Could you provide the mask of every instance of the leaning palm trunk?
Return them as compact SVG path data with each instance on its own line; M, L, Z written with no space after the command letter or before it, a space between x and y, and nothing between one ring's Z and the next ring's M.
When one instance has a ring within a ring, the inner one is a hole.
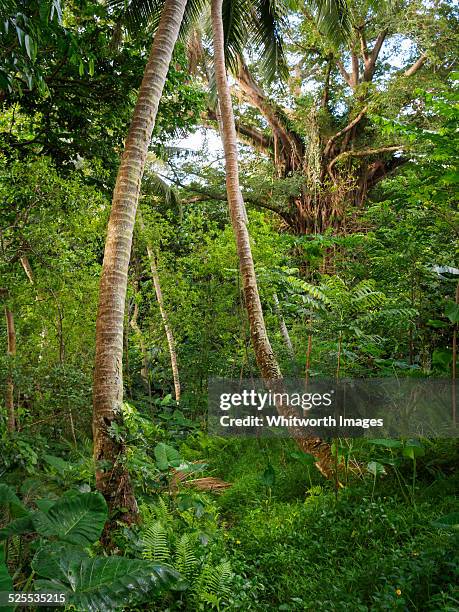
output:
M227 195L231 220L235 235L244 294L249 320L251 336L256 359L264 379L275 381L282 378L280 369L272 349L267 334L258 289L246 220L245 207L239 185L239 176L237 152L237 139L230 93L226 74L224 48L224 35L222 17L222 0L212 0L212 27L213 31L215 72L221 119L221 135L225 154Z
M120 413L123 397L122 363L124 311L131 246L141 181L158 107L186 5L186 0L166 0L147 64L129 130L116 182L108 228L100 286L98 313L96 327L96 350L93 395L93 418L94 458L96 465L96 485L106 498L110 507L125 507L129 510L126 519L138 510L128 475L120 460L123 448L110 434L110 426L122 417ZM110 468L100 468L100 461L109 462Z
M7 428L10 433L16 430L16 423L14 403L14 383L12 369L12 362L16 354L16 337L13 312L5 305L5 315L7 331L7 352L9 364L8 365L8 372L6 384L6 394L5 401L7 413Z
M282 375L268 338L260 299L247 226L247 217L239 183L237 140L231 97L225 66L224 33L222 17L222 8L223 0L212 0L211 11L214 52L215 75L219 102L221 134L225 156L227 196L231 220L235 236L245 301L249 320L251 340L259 369L266 384L275 389L282 388ZM317 467L328 477L332 474L330 448L318 438L303 438L300 431L290 430L293 436L301 449L316 456L318 460ZM279 405L278 412L289 414L289 407Z
M181 390L175 341L165 306L161 288L159 275L156 263L156 259L154 251L148 239L146 248L153 280L157 300L159 308L168 345L174 385L175 398L178 405L180 401ZM141 232L145 234L145 227L140 210L138 211L138 221Z

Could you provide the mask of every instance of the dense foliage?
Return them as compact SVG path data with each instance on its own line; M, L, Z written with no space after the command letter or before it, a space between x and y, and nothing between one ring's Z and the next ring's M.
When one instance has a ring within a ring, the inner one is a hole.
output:
M97 489L92 451L92 386L99 287L111 194L151 41L153 25L126 30L118 2L5 0L0 7L0 298L2 309L0 368L0 590L65 592L71 610L455 610L459 609L458 508L457 504L459 451L455 440L330 440L336 480L326 480L314 466L314 457L299 451L292 440L243 440L212 437L207 432L207 386L209 377L250 378L259 375L236 246L228 209L206 17L181 34L170 66L147 159L131 253L124 319L122 413L107 432L122 450L115 460L129 474L139 512L134 520L125 520L131 508L110 506ZM409 377L456 379L459 314L457 185L459 177L457 38L457 5L452 1L379 3L349 0L343 35L332 38L320 3L280 2L254 4L253 15L263 20L265 40L250 32L244 61L231 51L232 89L238 136L241 181L258 284L268 334L283 373L307 379ZM242 3L224 3L227 43L238 49L245 42ZM267 51L267 31L277 19L277 44L285 38L285 52L275 78L276 44ZM171 368L171 345L175 349L182 391L179 404Z

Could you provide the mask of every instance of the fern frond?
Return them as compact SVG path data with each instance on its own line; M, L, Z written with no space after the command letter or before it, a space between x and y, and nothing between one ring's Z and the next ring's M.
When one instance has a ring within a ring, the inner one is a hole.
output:
M163 497L159 497L157 503L153 509L155 515L157 519L162 525L166 526L170 525L173 521L173 516L171 511L167 503Z
M200 576L196 583L194 590L197 600L203 602L212 603L218 606L222 598L228 595L230 591L230 584L232 573L229 561L225 561L216 566L211 566L209 563L205 565Z
M180 538L176 545L175 562L174 566L186 579L190 580L196 572L197 560L193 550L193 546L189 534L183 534Z
M167 532L158 520L145 530L142 538L143 546L143 550L142 557L145 559L159 563L167 563L170 559L170 552L167 540Z

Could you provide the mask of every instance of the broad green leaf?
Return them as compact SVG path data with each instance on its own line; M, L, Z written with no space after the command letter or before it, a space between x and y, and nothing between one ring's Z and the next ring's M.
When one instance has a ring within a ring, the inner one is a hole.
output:
M59 473L61 474L73 467L66 461L59 457L51 455L45 454L43 457L44 460Z
M56 500L54 499L49 499L43 498L45 499L38 499L34 502L39 510L45 513L47 513L50 509L56 502Z
M18 518L12 521L5 527L0 530L0 542L6 539L12 535L21 535L21 534L34 532L35 530L34 524L32 520L32 515Z
M108 612L141 603L153 594L163 589L182 588L183 584L180 574L171 568L148 561L115 556L90 558L86 553L75 547L62 545L48 545L37 552L32 563L32 568L41 579L35 581L36 588L43 591L64 592L68 597L68 603L85 612Z
M448 318L453 324L459 323L459 304L457 304L449 300L445 308L445 314Z
M408 440L405 444L403 451L404 456L413 460L417 457L421 457L425 454L424 447L418 440L412 439L413 440Z
M164 471L171 467L178 467L181 463L181 458L179 452L174 448L162 442L157 444L154 450L154 452L158 469Z
M273 487L273 486L275 482L275 472L273 466L269 464L263 473L260 478L261 483L265 486L268 487Z
M367 469L369 473L376 477L376 476L386 474L386 471L384 467L381 463L374 461L372 461L367 464Z
M444 348L438 348L433 351L432 356L432 363L433 365L443 369L447 369L452 361L452 350Z
M427 325L429 325L429 326L437 329L444 328L448 327L448 324L445 322L440 320L434 319L430 319L427 321Z
M302 463L307 466L311 466L312 467L317 462L317 458L313 455L309 453L296 451L293 451L290 455L292 458L297 459Z
M65 542L84 545L92 544L100 537L108 514L106 502L100 493L77 493L61 498L46 512L39 511L34 514L33 519L37 532L41 535L47 537L56 537Z

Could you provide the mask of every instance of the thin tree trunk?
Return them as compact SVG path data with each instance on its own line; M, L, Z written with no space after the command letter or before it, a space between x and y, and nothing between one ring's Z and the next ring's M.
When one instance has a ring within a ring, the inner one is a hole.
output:
M312 335L311 330L308 336L308 341L306 357L305 379L305 387L307 387L309 382L310 372L310 364L312 345Z
M31 285L36 288L36 283L35 276L30 264L28 257L24 254L20 259L21 264L28 279ZM38 355L38 360L41 361L42 359L42 352L44 348L44 343L46 336L46 329L43 325L40 335L41 339L41 344L40 351ZM43 299L41 291L37 289L35 300L38 302Z
M165 309L155 257L155 255L150 245L147 245L147 252L154 284L156 296L158 303L168 344L173 377L176 403L179 403L181 392L179 374L175 344L173 333L169 323L167 314Z
M279 324L279 329L284 342L290 356L293 362L295 359L295 355L292 342L284 319L281 311L279 301L276 293L273 296L274 302L274 306L278 320Z
M214 49L215 75L220 108L222 130L221 134L225 156L227 196L231 220L235 236L244 295L249 321L251 339L258 367L266 384L272 388L280 388L282 384L282 374L269 342L260 300L247 226L247 217L239 183L237 140L232 104L225 66L224 35L222 16L222 0L211 0L211 13ZM330 448L318 438L302 438L300 432L290 431L301 449L318 457L317 467L328 477L332 474ZM279 412L288 411L288 407L278 406Z
M96 327L96 349L93 394L93 420L94 458L96 466L96 485L108 501L110 508L121 507L129 508L124 518L129 521L138 511L128 474L118 459L123 450L122 445L112 438L108 431L112 423L121 419L121 407L123 399L122 367L124 310L131 245L141 182L159 104L186 5L186 0L166 0L146 67L121 161L114 192L107 234L100 286L98 313ZM109 461L111 469L101 469L100 461Z
M16 337L13 312L5 305L5 315L7 331L7 343L8 367L8 371L6 385L6 396L5 400L7 413L7 427L8 431L13 432L16 428L16 424L14 402L14 384L12 368L12 363L16 354Z
M32 285L35 285L35 279L34 274L27 256L23 255L20 259L21 264L27 277L29 281ZM38 293L37 296L38 298Z
M148 388L150 387L148 377L148 361L147 352L143 335L142 331L138 323L138 305L135 301L133 314L130 320L130 325L136 334L138 339L141 353L142 357L142 365L140 373L141 377L145 384Z
M235 235L245 299L249 320L251 336L257 363L265 380L277 380L282 378L281 372L272 350L267 334L259 295L246 220L246 212L239 185L239 176L237 152L237 140L231 98L226 73L224 49L224 35L222 17L222 0L212 0L212 23L214 43L215 63L215 72L222 124L222 138L225 156L227 194L231 220Z
M173 377L175 396L177 404L180 402L181 390L179 373L175 340L165 307L161 288L159 275L156 263L156 257L151 244L147 239L147 246L146 248L153 280L157 300L162 320L165 333L167 340ZM138 212L138 220L140 229L143 234L145 233L145 226L140 209Z

